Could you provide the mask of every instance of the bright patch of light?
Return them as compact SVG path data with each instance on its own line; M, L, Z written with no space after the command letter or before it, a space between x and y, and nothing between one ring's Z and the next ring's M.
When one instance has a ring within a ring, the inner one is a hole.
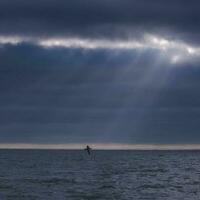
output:
M179 55L173 55L171 58L171 63L175 64L181 61L181 56Z
M6 44L10 44L15 45L23 42L25 40L23 38L15 36L13 37L9 36L11 37L1 36L0 37L0 43L1 45Z
M163 50L164 50L170 47L170 42L168 40L158 37L151 35L147 35L145 36L146 42L149 46L150 46L154 48L159 48Z
M59 39L50 39L42 40L38 41L38 44L44 47L49 47L47 48L56 47L75 48L94 49L135 49L144 47L143 44L137 41L120 41L102 40L92 40L88 39L72 38L67 38L61 39L57 38Z
M187 50L189 54L195 54L195 52L196 52L194 48L190 47L188 47Z
M173 64L175 64L193 60L193 59L200 60L200 47L195 47L184 42L179 40L169 40L160 36L156 35L148 34L144 34L143 38L139 40L134 39L124 40L93 39L75 38L29 38L17 36L0 36L0 45L9 44L16 45L23 42L29 42L40 46L44 48L72 48L95 49L101 49L122 50L155 50L160 52L164 52L165 57Z

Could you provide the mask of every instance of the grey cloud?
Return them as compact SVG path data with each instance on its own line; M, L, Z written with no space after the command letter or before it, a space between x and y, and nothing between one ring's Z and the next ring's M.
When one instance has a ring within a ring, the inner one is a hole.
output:
M200 83L198 75L200 73L198 65L190 64L183 64L177 67L171 65L165 60L159 63L155 58L159 56L159 51L146 51L142 52L132 51L97 50L67 49L60 48L46 49L29 44L23 44L15 46L6 45L0 51L1 59L0 72L0 109L1 113L0 120L0 137L2 142L34 142L38 143L95 141L100 142L123 142L150 143L154 142L165 143L175 143L179 141L188 141L195 142L198 137L200 97L198 90Z
M0 1L0 22L1 26L0 33L10 35L16 34L19 35L43 37L56 36L74 36L92 38L102 37L105 38L140 37L142 32L154 32L163 34L170 37L176 36L192 42L199 42L199 11L200 6L199 1L195 0L189 2L176 0L172 1L157 0L145 1L138 1L126 0L122 2L118 0L102 1L94 1L88 0L84 1L78 0L71 0L67 1L61 0L43 1L26 1L19 0L15 1Z
M132 143L199 143L200 139L199 135L200 97L199 90L200 84L199 73L200 75L199 61L191 57L192 62L187 61L178 63L169 62L166 52L151 48L126 50L114 49L105 49L63 48L59 47L43 48L30 41L26 41L15 45L5 44L0 46L0 142L61 143L76 142L109 142ZM87 0L71 0L67 1L61 0L37 0L33 1L17 0L0 0L0 36L12 36L17 35L25 37L32 37L33 41L39 38L75 37L84 38L118 40L129 39L140 40L144 33L152 33L174 41L183 41L199 47L200 21L199 11L200 3L196 0L187 1L173 0L166 1L162 0L139 1L133 0L105 0L101 1Z

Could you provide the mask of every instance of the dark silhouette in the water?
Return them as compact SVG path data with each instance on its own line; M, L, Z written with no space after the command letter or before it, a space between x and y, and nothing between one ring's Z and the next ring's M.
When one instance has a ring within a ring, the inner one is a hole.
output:
M88 144L84 150L86 150L89 156L91 153L91 149Z

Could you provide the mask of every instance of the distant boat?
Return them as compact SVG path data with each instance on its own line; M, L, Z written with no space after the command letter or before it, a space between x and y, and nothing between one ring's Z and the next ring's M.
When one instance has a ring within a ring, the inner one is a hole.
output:
M92 148L88 147L90 146L88 144L84 150L87 151L88 155L92 154L91 153Z

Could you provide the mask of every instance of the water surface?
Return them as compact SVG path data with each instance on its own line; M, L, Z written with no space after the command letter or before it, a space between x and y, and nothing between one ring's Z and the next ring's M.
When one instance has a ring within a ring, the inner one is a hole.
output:
M167 199L172 200L180 199L181 200L186 199L191 200L200 198L200 151L97 151L90 157L83 151L73 150L75 151L63 150L0 150L0 200L22 200L91 200L108 200L113 199L120 200L135 200L139 199L146 200L163 200Z

